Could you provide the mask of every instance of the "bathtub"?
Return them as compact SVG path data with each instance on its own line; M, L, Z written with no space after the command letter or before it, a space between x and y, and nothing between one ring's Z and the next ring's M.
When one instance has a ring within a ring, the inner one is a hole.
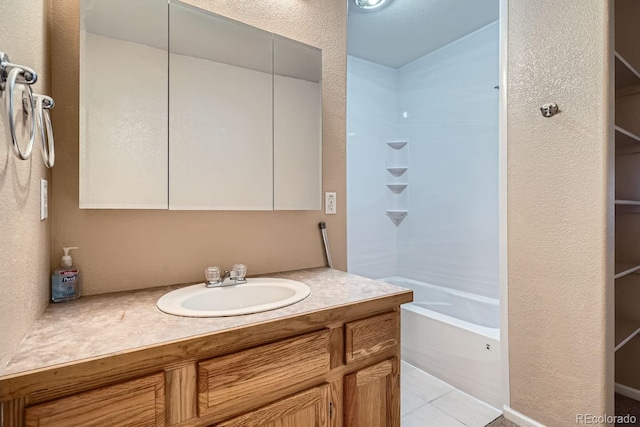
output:
M402 359L411 364L437 377L455 387L497 408L502 408L500 353L500 312L498 300L416 281L396 276L379 279L388 283L412 289L414 293L414 303L404 304L401 309Z

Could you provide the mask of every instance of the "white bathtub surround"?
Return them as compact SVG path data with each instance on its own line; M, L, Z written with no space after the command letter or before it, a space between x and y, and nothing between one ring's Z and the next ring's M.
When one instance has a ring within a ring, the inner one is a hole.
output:
M350 272L370 277L388 277L390 282L414 289L414 302L402 309L403 358L465 392L501 409L503 403L501 388L499 284L499 147L498 104L500 92L495 88L499 83L499 24L495 22L396 70L348 57L347 161L348 207L348 267ZM400 201L398 196L406 198L409 214L396 226L385 214L385 203ZM406 160L390 157L401 150L389 150L388 141L409 141ZM408 183L407 188L395 195L387 183ZM408 167L404 175L395 176L387 168L395 166ZM411 408L421 402L411 397L405 404Z
M370 277L401 276L493 298L499 298L498 203L498 109L499 91L495 89L499 82L499 26L496 22L398 69L392 69L352 57L348 59L347 115L348 248L349 271ZM409 141L406 164L390 163L388 141ZM410 213L397 226L385 213L393 203L408 209ZM397 195L387 187L387 183L405 183L409 186ZM409 167L403 176L395 177L386 169L393 166Z
M483 427L501 415L500 411L456 389L423 371L405 362L402 362L401 371L401 393L402 427L445 427L449 426L456 427Z
M397 275L494 298L499 298L498 231L498 171L498 117L499 91L494 88L499 83L499 29L497 21L399 69L398 84L399 132L412 143L408 165L411 173L409 199L410 213L398 230Z
M396 96L397 92L397 70L375 64L348 56L347 115L347 183L348 205L347 217L348 225L348 272L374 278L394 275L396 270L396 250L397 232L396 227L386 214L386 195L391 192L386 185L392 176L386 169L386 157L391 149L386 143L394 139L397 120Z
M402 305L401 331L402 337L402 359L470 395L498 408L502 407L501 381L500 342L499 320L500 316L498 300L466 293L398 277L391 277L383 280L389 283L409 288L414 291L414 303Z

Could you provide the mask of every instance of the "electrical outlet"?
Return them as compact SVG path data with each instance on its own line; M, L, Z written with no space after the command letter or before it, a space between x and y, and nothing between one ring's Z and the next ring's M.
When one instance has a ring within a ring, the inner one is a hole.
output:
M326 192L325 195L325 214L337 214L337 202L336 193L334 192Z
M43 179L41 179L41 203L40 218L41 220L45 220L48 216L48 185L47 180Z

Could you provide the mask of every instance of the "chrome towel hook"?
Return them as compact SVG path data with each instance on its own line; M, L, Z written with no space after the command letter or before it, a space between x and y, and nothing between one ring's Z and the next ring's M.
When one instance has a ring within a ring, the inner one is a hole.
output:
M543 116L548 118L553 116L560 112L558 105L554 103L545 103L540 109L541 112Z

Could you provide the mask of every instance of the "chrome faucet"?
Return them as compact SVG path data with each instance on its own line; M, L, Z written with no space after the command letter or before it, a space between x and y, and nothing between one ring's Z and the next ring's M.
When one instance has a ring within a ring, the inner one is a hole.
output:
M247 283L247 280L245 279L247 268L244 264L237 264L229 271L225 270L221 278L220 275L220 269L217 267L208 267L205 271L206 282L205 285L208 288L229 286ZM225 279L232 279L233 282L225 284Z

